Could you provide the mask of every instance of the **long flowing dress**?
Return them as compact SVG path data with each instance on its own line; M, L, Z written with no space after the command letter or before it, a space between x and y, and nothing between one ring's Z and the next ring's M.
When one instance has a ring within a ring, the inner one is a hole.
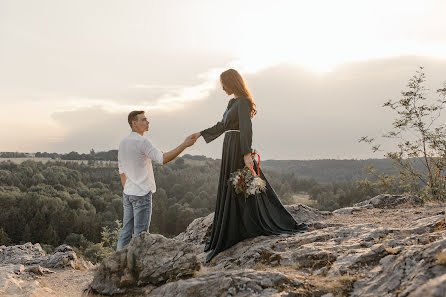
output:
M251 102L245 98L232 98L229 103L221 121L209 128L200 132L207 144L225 133L223 145L221 166L215 211L210 240L205 247L205 251L211 251L207 256L207 263L220 252L245 239L263 235L293 234L309 230L305 223L297 223L291 215L284 207L261 171L260 176L266 183L266 191L256 195L252 195L245 199L243 194L236 194L234 189L228 182L231 173L244 167L244 155L252 152Z

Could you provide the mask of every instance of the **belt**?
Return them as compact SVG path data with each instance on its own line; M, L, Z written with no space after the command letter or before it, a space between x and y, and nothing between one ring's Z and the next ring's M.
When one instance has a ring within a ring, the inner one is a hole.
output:
M240 130L226 130L225 133L230 132L240 132Z

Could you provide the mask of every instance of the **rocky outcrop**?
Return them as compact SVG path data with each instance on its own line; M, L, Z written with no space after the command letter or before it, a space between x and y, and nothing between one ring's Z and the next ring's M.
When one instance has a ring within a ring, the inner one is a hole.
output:
M321 221L332 216L332 213L328 211L321 211L311 207L304 205L300 204L297 204L293 205L284 205L287 210L293 217L298 223L303 222L309 224L310 224Z
M0 246L0 265L7 264L21 264L26 266L37 265L48 268L63 268L67 267L75 269L90 269L93 265L89 262L78 257L71 247L67 245L62 245L56 248L53 254L47 255L38 242L35 244L29 243L21 245L7 246Z
M253 268L259 265L265 265L269 267L298 266L301 268L310 268L314 270L325 266L329 263L333 263L340 257L351 251L375 253L378 248L374 246L376 241L380 238L388 234L388 230L384 230L372 225L360 225L352 227L344 226L340 228L336 227L331 227L298 235L291 236L287 235L271 236L263 236L241 242L229 249L218 254L209 265L223 269ZM369 259L364 255L364 261ZM355 261L362 261L360 258Z
M209 239L211 234L212 226L214 215L214 213L212 213L207 216L193 220L191 224L187 227L186 231L181 233L174 238L176 240L194 244L201 246L206 244Z
M422 296L437 297L441 297L445 296L446 288L446 274L444 274L440 276L429 280L427 283L423 284L417 289L407 296L409 297Z
M295 205L288 208L290 213L306 222L312 227L309 232L292 235L262 236L243 241L220 253L209 263L205 263L202 248L208 237L213 219L212 215L194 220L185 232L170 240L159 235L144 233L132 240L128 248L116 253L103 261L90 287L90 291L103 294L140 293L146 296L330 296L406 296L414 297L446 296L446 229L445 214L446 204L436 204L418 205L417 199L381 196L373 198L359 207L361 211L330 213L317 211L305 206Z
M392 208L404 206L424 206L424 201L420 198L413 195L398 195L382 194L372 198L355 204L351 207L349 207L338 209L333 212L335 214L351 214L354 212L359 212L365 209L380 208Z
M93 266L90 262L78 257L71 247L65 244L56 248L52 254L42 263L42 266L50 268L65 268L80 269L80 270L93 268Z
M46 274L53 273L48 269L43 268L40 266L31 266L27 268L20 264L5 264L0 266L0 296L11 296L9 297L18 296L50 296L54 297L59 296L53 290L41 286L39 282L34 279L36 275L40 276Z
M444 231L440 234L442 239L432 243L423 245L418 244L406 246L404 248L392 250L391 247L384 257L379 257L379 263L362 279L356 282L354 290L351 296L379 296L388 297L397 295L404 296L434 296L434 292L440 290L445 287L445 280L440 278L446 274L446 266L437 262L437 255L442 253L446 255L446 232ZM431 280L431 284L426 286L424 289L416 290L421 286L425 285ZM436 296L446 296L446 290L443 290L441 295ZM422 294L423 291L433 293L428 295Z
M412 195L399 195L381 194L370 199L358 203L353 206L356 207L367 207L382 208L397 207L402 205L411 206L420 206L424 205L424 200L416 196Z
M0 264L14 264L33 265L41 263L43 259L47 258L46 254L38 243L34 244L30 243L27 243L22 245L8 246L0 246Z
M247 269L247 270L216 272L207 274L186 280L182 280L164 285L150 292L149 296L154 297L176 296L179 297L194 296L198 297L221 296L278 296L279 291L295 291L304 286L303 282L288 278L285 274L276 272L266 272Z
M8 246L0 246L0 296L37 296L41 297L48 296L61 296L52 290L41 285L36 279L47 274L53 273L52 268L68 268L85 270L93 266L91 263L79 258L69 245L62 245L56 248L53 254L47 255L38 243L35 244L27 243L22 245Z

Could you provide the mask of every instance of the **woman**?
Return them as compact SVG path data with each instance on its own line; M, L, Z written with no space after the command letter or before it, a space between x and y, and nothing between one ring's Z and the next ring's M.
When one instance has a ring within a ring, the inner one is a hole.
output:
M207 256L206 262L209 262L218 253L245 239L263 235L291 234L308 230L307 224L298 224L284 207L260 170L260 176L266 183L266 191L249 197L245 200L243 194L236 194L232 186L227 183L231 173L245 166L252 169L257 164L251 159L252 130L251 119L257 112L255 103L242 76L235 69L230 69L220 74L220 80L222 87L226 94L235 96L229 102L226 110L221 121L209 128L195 134L196 138L202 136L208 144L225 132L216 206L210 241L205 247L205 251L211 251Z

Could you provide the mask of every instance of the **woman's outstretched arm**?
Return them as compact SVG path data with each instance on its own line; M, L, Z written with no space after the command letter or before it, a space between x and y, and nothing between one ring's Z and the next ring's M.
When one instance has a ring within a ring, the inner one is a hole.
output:
M193 134L195 135L200 134L200 136L204 136L203 137L207 144L208 143L214 140L224 133L225 129L224 125L222 121L218 122L213 126L200 132Z

